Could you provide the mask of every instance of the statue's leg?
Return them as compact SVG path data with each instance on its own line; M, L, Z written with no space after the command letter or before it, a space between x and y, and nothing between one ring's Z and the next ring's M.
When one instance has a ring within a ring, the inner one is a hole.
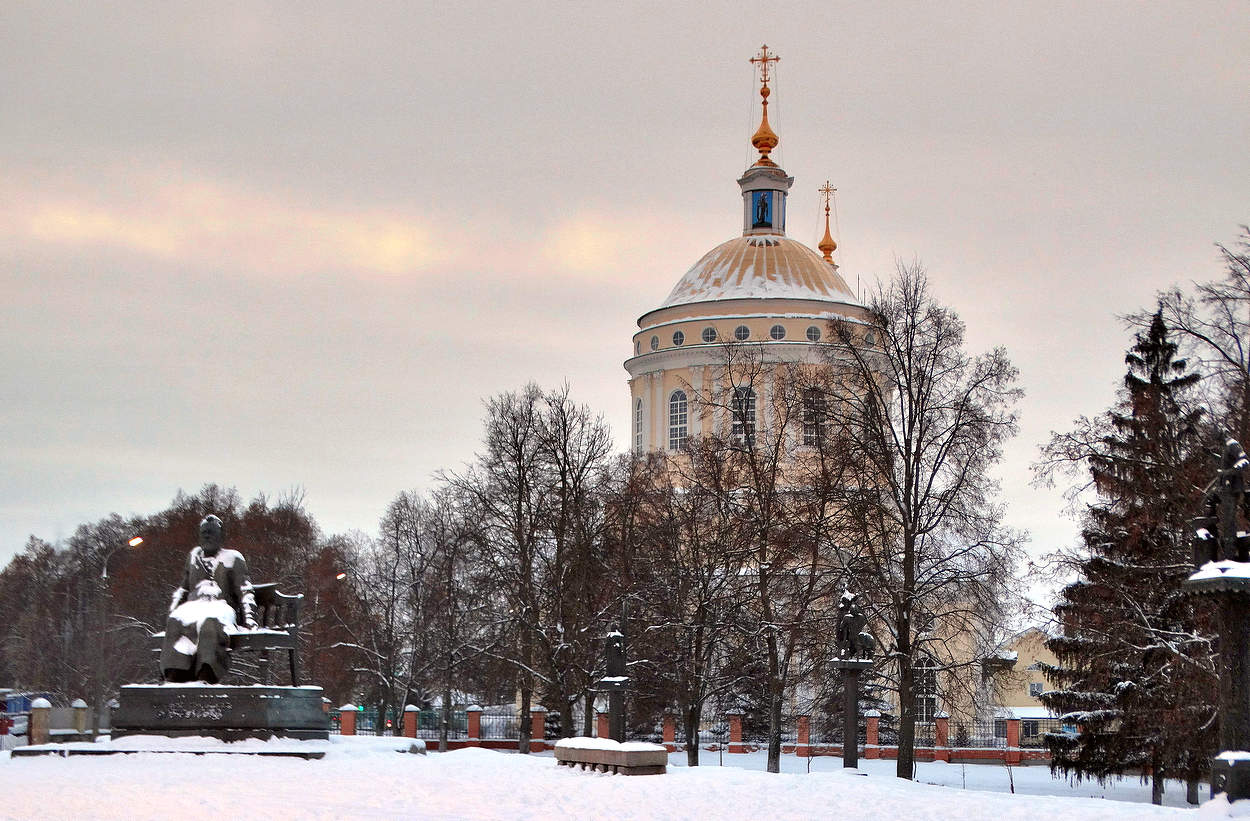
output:
M208 683L216 683L224 679L228 668L229 648L229 636L218 619L209 617L200 624L198 640L197 661L197 678Z
M164 680L168 682L185 682L194 679L194 656L184 650L194 647L194 625L185 625L176 618L170 617L166 622L165 637L160 656L160 666Z

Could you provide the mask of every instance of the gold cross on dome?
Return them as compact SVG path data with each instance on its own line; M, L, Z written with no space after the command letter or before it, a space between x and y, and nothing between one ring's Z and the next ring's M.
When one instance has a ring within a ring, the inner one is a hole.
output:
M766 44L761 46L760 52L749 61L754 64L760 64L761 70L761 82L766 85L770 79L770 65L779 61L779 57L769 51Z
M837 189L831 186L831 182L827 181L818 190L821 195L826 212L829 210L831 198Z

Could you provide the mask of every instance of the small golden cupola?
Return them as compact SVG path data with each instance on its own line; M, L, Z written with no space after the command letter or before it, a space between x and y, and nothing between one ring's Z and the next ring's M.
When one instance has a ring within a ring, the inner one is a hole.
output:
M825 261L837 268L832 256L833 251L837 249L837 243L832 237L830 231L830 203L836 188L832 187L830 182L826 181L824 185L818 189L823 199L825 221L824 234L817 247L821 252Z

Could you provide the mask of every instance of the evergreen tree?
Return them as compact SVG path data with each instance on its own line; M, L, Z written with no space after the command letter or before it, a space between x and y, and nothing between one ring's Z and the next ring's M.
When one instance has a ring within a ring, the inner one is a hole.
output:
M1064 465L1088 470L1087 485L1097 497L1084 514L1081 550L1064 558L1079 578L1064 588L1056 610L1064 631L1047 643L1060 662L1045 671L1058 688L1042 695L1045 704L1077 726L1077 732L1048 736L1053 768L1070 776L1103 779L1129 770L1153 773L1155 803L1160 803L1165 776L1196 780L1206 768L1216 740L1217 679L1212 654L1212 631L1180 586L1192 569L1189 524L1209 463L1202 446L1202 412L1186 400L1201 376L1189 370L1158 311L1125 357L1128 368L1121 397L1113 409L1093 420L1081 418L1074 433L1054 436L1044 451L1043 476Z

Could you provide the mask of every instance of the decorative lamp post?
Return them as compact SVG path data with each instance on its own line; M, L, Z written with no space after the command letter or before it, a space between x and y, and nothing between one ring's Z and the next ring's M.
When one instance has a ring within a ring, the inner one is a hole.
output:
M1228 439L1219 471L1204 495L1205 515L1194 520L1194 561L1196 570L1182 585L1186 593L1205 597L1215 602L1219 613L1220 679L1219 712L1221 753L1212 764L1212 793L1225 792L1229 801L1250 798L1250 716L1250 579L1250 535L1238 530L1239 513L1248 513L1245 472L1250 462L1239 441Z
M107 567L108 562L112 554L122 545L116 545L109 549L105 555L102 564L102 568L101 579L107 581L108 578ZM126 543L128 547L133 548L144 542L144 539L139 536L135 536Z
M831 666L842 671L844 692L843 763L844 768L858 768L858 714L860 673L872 666L872 656L875 643L870 634L865 631L867 621L857 601L857 596L848 590L843 593L838 606L839 617L836 636L838 657Z

